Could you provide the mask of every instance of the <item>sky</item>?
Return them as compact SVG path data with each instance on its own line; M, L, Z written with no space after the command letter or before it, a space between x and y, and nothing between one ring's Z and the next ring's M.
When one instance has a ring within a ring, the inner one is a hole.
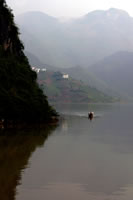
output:
M110 8L116 8L121 9L127 11L133 18L133 1L131 0L6 0L7 3L10 8L12 8L14 14L17 15L18 15L24 12L31 11L41 11L51 16L58 17L58 18L63 17L69 18L70 17L79 17L84 15L94 10L106 10Z

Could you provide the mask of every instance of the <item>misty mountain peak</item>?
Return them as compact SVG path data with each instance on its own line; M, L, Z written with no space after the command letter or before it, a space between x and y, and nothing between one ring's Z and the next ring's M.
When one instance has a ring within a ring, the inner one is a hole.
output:
M85 19L93 21L91 20L99 19L97 20L102 19L107 19L116 20L120 18L130 18L129 14L125 11L120 9L112 8L108 9L110 10L97 10L90 12L86 15L85 14Z
M107 18L108 17L110 17L114 19L117 19L121 17L123 18L127 18L128 17L129 18L130 17L128 13L126 11L114 8L110 8L110 9L106 11Z
M51 19L55 19L55 17L50 16L47 14L43 12L39 11L28 11L30 12L26 12L19 15L17 16L19 17L23 16L30 17L34 16L34 17L38 16L36 17L46 17Z
M23 15L22 19L16 18L17 22L20 26L20 30L22 33L22 40L25 42L26 50L37 56L40 60L53 66L60 67L69 67L77 65L86 66L90 65L118 51L133 51L133 18L128 15L125 11L113 8L107 10L97 10L77 19L75 19L68 23L62 23L57 19L53 20L49 17L44 14L35 12L31 12ZM28 16L32 14L32 17Z
M38 23L43 22L52 23L56 23L58 20L54 17L48 15L42 12L38 11L31 11L23 13L19 15L18 15L16 19L18 21L22 21L20 22L25 24L25 22L29 24L30 23Z

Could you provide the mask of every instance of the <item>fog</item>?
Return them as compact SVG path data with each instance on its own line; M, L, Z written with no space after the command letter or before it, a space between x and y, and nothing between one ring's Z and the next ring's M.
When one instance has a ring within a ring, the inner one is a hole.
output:
M81 16L91 11L99 9L105 10L110 8L112 7L126 10L132 17L133 15L133 11L132 6L133 8L133 2L130 0L92 0L94 1L88 0L37 0L39 1L33 0L6 0L8 5L12 8L15 15L17 15L24 12L29 11L37 10L46 13L51 16L60 17L76 17Z
M20 29L21 37L25 47L25 52L31 64L40 67L51 66L53 70L58 69L63 72L66 71L72 78L81 80L89 85L108 93L109 95L113 93L120 93L118 94L133 99L132 85L133 85L132 75L133 71L132 67L133 59L133 9L132 11L133 3L129 0L92 0L94 1L86 0L37 0L25 0L21 1L15 0L7 0L8 5L12 8L15 15L15 20ZM60 17L73 18L69 21L63 23L57 18L62 18Z

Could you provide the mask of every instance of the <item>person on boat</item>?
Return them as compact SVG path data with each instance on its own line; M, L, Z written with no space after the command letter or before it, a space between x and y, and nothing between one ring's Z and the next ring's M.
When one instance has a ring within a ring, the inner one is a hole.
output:
M94 116L94 112L90 112L88 113L88 117L91 121L92 120Z

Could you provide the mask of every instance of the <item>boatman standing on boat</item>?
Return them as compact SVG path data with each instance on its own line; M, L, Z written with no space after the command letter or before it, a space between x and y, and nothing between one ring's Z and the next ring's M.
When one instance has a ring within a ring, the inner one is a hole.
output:
M88 113L88 117L91 121L92 120L94 116L94 112L90 112Z

